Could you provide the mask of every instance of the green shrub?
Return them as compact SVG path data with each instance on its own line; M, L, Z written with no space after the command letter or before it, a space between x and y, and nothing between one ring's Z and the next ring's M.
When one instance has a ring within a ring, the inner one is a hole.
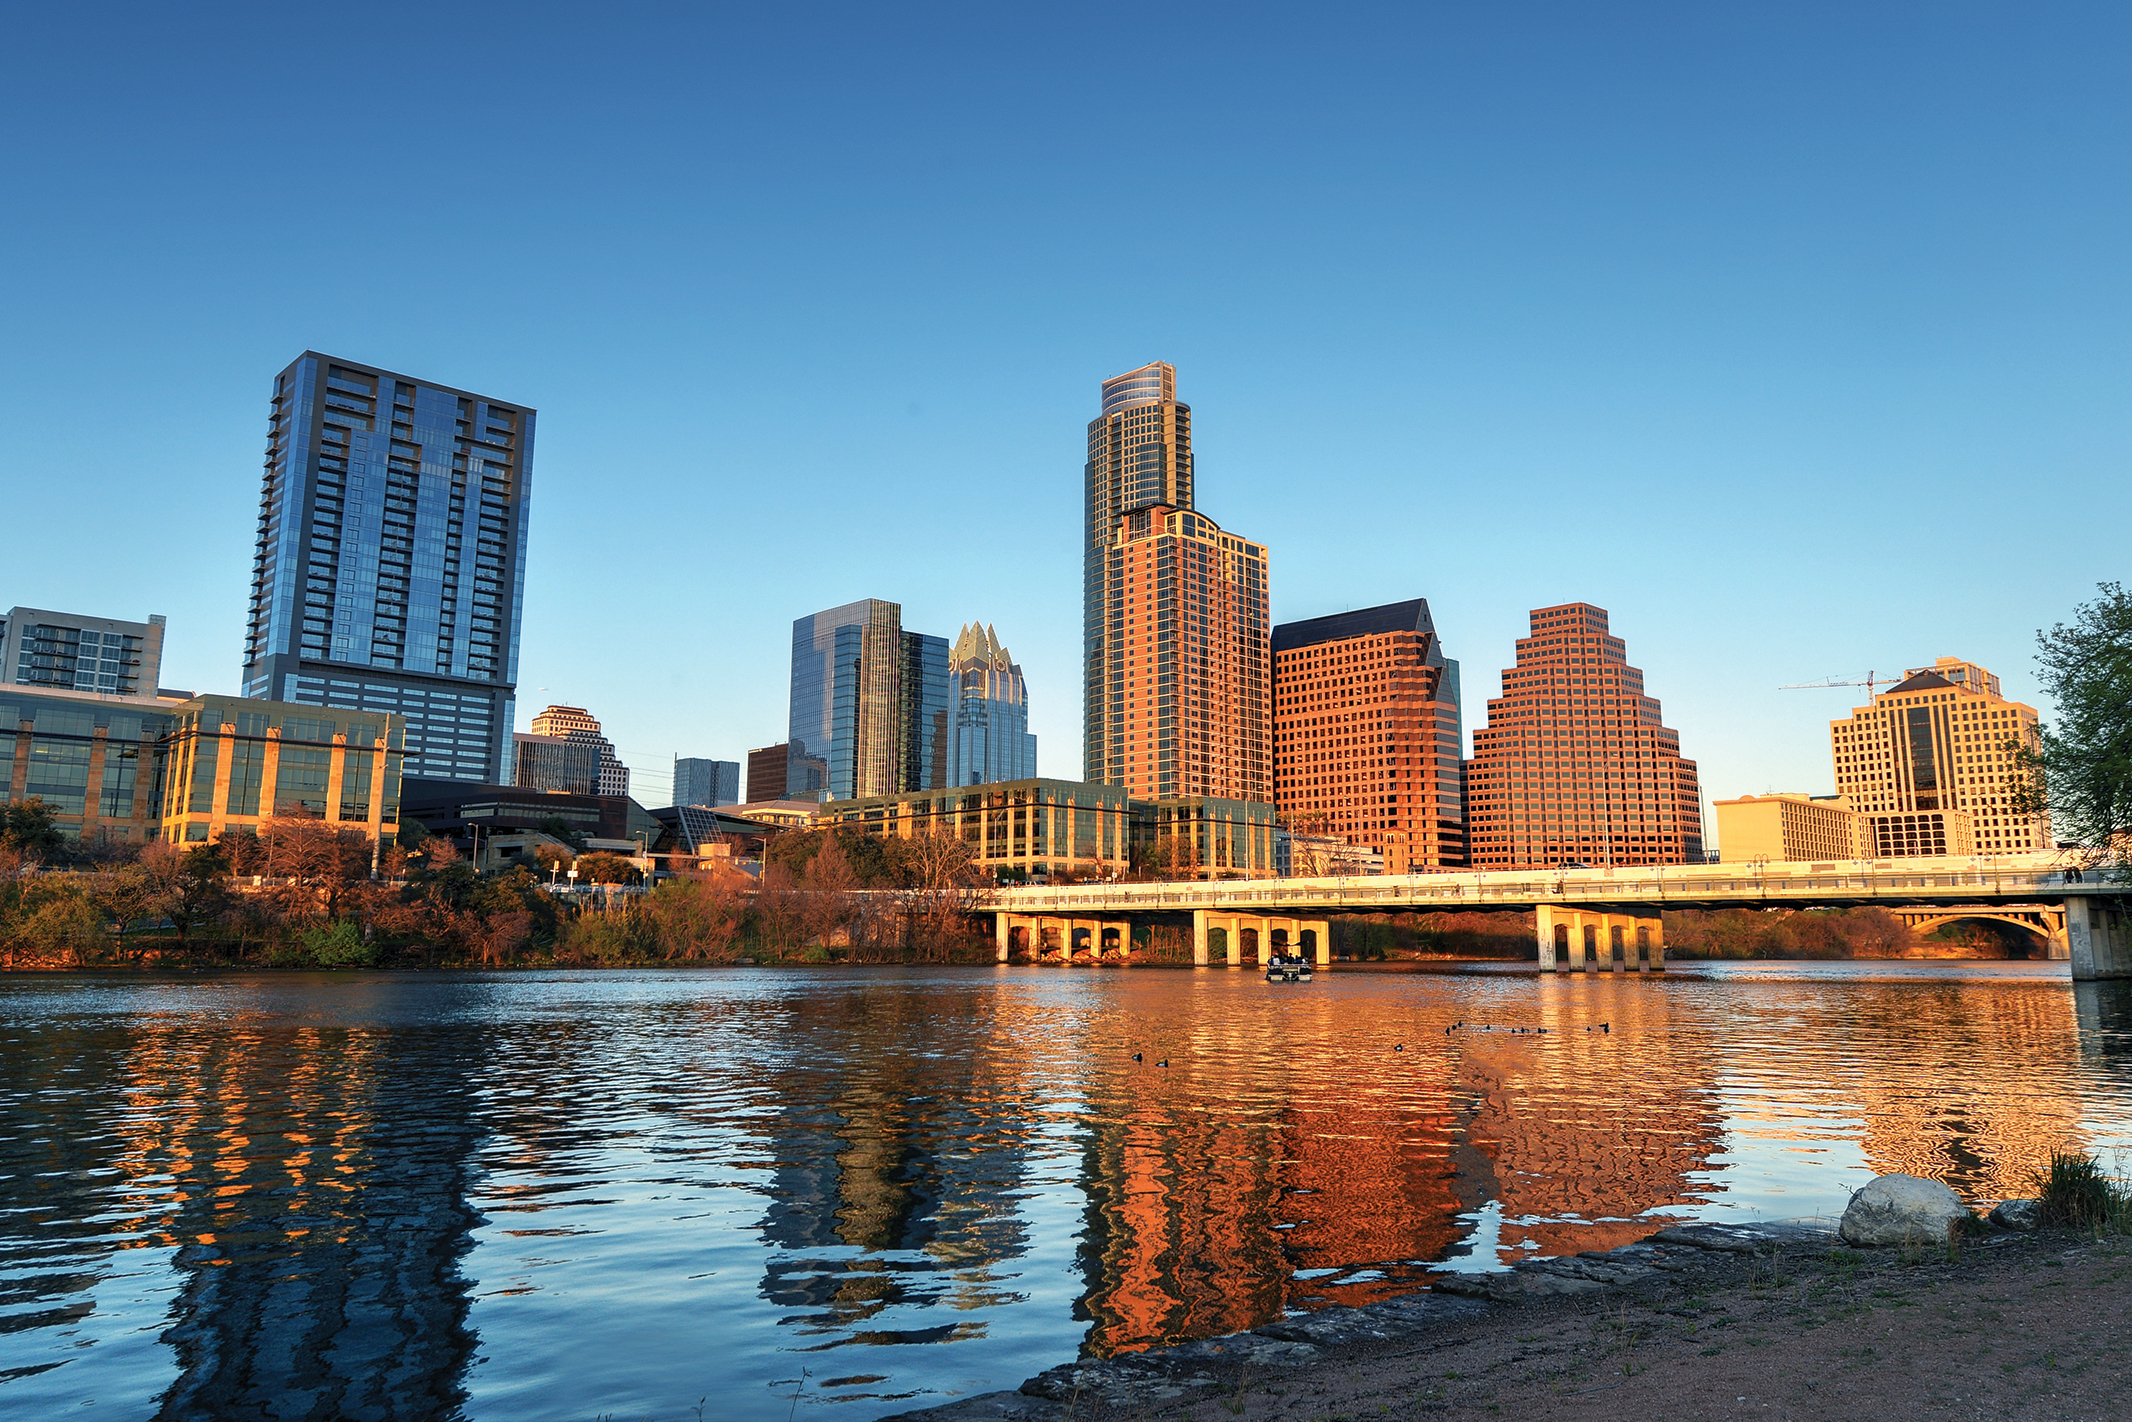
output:
M360 926L352 920L342 919L327 925L321 925L305 930L301 936L302 947L310 959L321 967L332 968L365 967L374 965L376 958L375 946L365 941Z

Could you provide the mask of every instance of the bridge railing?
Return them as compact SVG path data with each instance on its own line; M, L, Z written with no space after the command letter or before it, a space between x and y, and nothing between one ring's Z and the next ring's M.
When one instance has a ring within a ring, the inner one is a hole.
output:
M1242 909L1366 903L1374 906L1411 905L1444 908L1500 902L1526 903L1596 899L1622 902L1725 898L1811 898L1818 895L1905 897L1919 892L1962 890L1999 896L2033 890L2059 890L2084 881L2055 862L2010 864L1964 858L1921 860L1900 867L1758 864L1674 866L1661 870L1580 870L1541 874L1494 873L1091 885L1002 889L995 906L1006 911Z

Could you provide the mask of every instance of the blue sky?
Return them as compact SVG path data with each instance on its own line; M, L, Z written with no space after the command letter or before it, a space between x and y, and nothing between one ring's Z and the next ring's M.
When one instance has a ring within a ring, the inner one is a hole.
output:
M1 601L170 620L166 684L234 691L270 377L308 347L535 405L540 411L520 688L521 723L548 698L590 705L657 798L672 753L733 757L782 737L791 619L865 595L901 601L907 625L952 637L966 618L991 620L1027 671L1045 773L1078 775L1079 468L1101 377L1167 358L1195 415L1201 509L1271 549L1278 621L1423 594L1464 671L1472 727L1533 607L1581 597L1607 607L1713 796L1832 787L1824 727L1851 699L1777 685L1967 656L2033 697L2032 636L2125 569L2132 12L2121 6L1681 6L1318 7L51 7L14 14L0 82L7 132L0 316Z

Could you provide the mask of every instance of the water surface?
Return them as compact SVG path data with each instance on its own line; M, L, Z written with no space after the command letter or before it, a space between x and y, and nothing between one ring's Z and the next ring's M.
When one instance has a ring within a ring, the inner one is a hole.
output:
M8 979L0 994L0 1411L22 1416L595 1418L787 1418L862 1419L1020 1380L1083 1349L1104 1353L1249 1327L1291 1311L1406 1292L1441 1274L1639 1238L1665 1220L1831 1215L1872 1174L1896 1169L1944 1178L1974 1202L2021 1194L2053 1146L2132 1147L2132 999L2121 985L2070 985L2060 963L1700 966L1658 977L1543 978L1526 971L1325 974L1312 986L1271 987L1245 971L966 969Z

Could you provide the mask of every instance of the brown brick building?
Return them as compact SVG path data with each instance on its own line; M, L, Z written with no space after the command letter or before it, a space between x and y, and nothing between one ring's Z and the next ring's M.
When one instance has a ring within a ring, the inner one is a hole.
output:
M1385 872L1396 874L1466 867L1467 855L1457 662L1444 658L1425 599L1414 600L1278 626L1273 633L1275 698L1275 802L1290 830L1302 835L1328 835L1383 850Z
M1643 673L1625 662L1625 643L1610 634L1605 610L1581 602L1532 611L1529 636L1517 642L1517 665L1503 673L1502 695L1488 702L1488 726L1474 732L1473 758L1466 765L1468 815L1475 868L1514 869L1578 862L1596 866L1700 863L1704 855L1696 763L1681 759L1677 733L1661 724L1660 702L1644 694Z

